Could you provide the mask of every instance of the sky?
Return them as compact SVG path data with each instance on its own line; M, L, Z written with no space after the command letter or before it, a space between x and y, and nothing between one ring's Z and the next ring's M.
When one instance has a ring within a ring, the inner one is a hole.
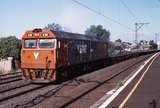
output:
M0 36L7 36L14 35L20 39L26 30L30 30L36 28L42 28L51 23L57 23L63 26L67 31L75 33L79 33L84 34L84 31L92 25L97 25L101 24L105 29L111 32L110 40L122 39L124 41L134 42L135 38L135 22L142 23L150 23L141 27L138 31L138 40L148 40L155 39L155 33L158 33L159 37L157 37L157 40L160 41L160 0L76 0L81 3L98 12L106 16L106 18L93 12L82 6L76 3L72 0L0 0ZM108 17L122 24L120 25L108 19Z

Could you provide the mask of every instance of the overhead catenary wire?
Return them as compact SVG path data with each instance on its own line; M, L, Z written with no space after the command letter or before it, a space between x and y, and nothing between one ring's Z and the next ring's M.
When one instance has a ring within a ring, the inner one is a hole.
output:
M128 5L122 0L120 0L121 4L125 7L132 17L136 20L135 25L135 40L136 44L138 41L137 37L138 39L138 32L137 34L138 31L143 25L148 24L150 23L144 23L143 21L143 24L140 20L133 12L129 7L130 6L126 6ZM139 23L137 22L138 20L139 22ZM140 23L140 22L141 22L142 23Z
M133 29L127 26L112 18L107 16L102 13L97 11L98 10L93 9L86 5L82 3L77 0L72 0L72 1L81 6L99 15L105 18L106 19L111 21L123 27L132 31L135 31Z
M135 20L139 20L137 16L132 12L134 11L131 11L131 10L123 0L120 0L121 4L125 7L130 14Z

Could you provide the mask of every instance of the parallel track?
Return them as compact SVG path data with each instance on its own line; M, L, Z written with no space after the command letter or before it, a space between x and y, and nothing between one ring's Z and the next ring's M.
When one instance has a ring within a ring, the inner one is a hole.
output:
M17 91L19 89L20 89L19 92L17 92L18 93L11 91L15 89L9 90L0 94L3 96L0 96L0 102L13 98L24 94L30 92L32 92L33 91L44 87L48 85L34 85L29 84L15 88L16 90ZM23 88L27 88L28 85L28 87L31 86L31 88L29 89L25 89Z
M20 74L19 75L15 75L6 77L0 78L0 81L11 79L23 76Z
M0 74L0 78L5 76L18 74L22 72L12 72L10 73L4 74Z
M93 91L104 84L116 77L120 75L122 75L120 74L126 71L139 63L145 60L146 58L143 59L138 61L129 66L126 67L126 68L119 72L115 74L110 76L106 79L102 81L98 81L97 85L96 83L95 86L92 87L85 91L84 91L80 94L69 99L66 100L68 101L63 102L59 107L59 108L63 108L68 106L76 101L86 95L92 91Z
M41 102L45 99L53 95L54 95L61 90L61 89L69 84L71 84L69 83L73 81L68 81L66 82L65 82L59 85L56 85L56 87L48 91L43 94L37 96L31 100L25 103L21 104L14 105L16 106L13 108L28 108L33 106Z
M0 81L0 85L9 83L22 80L22 78L20 77L16 77L11 79Z
M9 92L7 91L15 90L19 88L21 88L29 85L32 84L28 82L17 86L16 84L16 86L5 89L0 90L0 93Z
M69 105L73 103L82 97L99 87L105 83L120 75L122 75L120 74L126 71L134 66L135 66L139 63L145 60L146 58L147 57L143 58L137 61L132 64L131 64L122 70L117 73L110 76L106 79L100 80L102 81L97 81L97 83L93 86L92 86L86 90L83 91L79 94L78 94L75 96L69 98L68 97L66 101L62 101L60 105L60 106L57 107L62 108L69 106L67 105ZM39 95L34 98L28 102L22 104L18 104L17 103L16 108L27 107L31 107L41 102L46 98L52 96L53 96L57 93L64 87L67 87L67 84L63 85L65 84L63 84L59 86L53 90L47 92L47 93ZM68 84L72 82L74 80L66 82L68 83ZM87 80L86 82L84 81L83 83L87 83ZM75 80L77 80L76 78Z
M39 85L25 84L27 85L23 85L16 87L15 87L5 90L1 90L0 93L1 93L0 96L0 102L2 102L8 100L12 98L17 97L24 94L40 89L45 87L49 85ZM126 68L119 72L115 74L110 76L106 79L101 81L97 81L98 83L94 84L96 85L91 87L87 90L81 92L83 93L78 94L77 96L73 96L72 98L67 99L67 101L63 102L62 103L62 104L58 107L63 108L73 103L77 100L84 96L90 92L94 90L102 85L107 82L118 76L122 73L139 63L143 61L145 61L143 60L147 58L144 58L136 62L131 65L127 66ZM5 84L10 82L22 80L21 75L17 76L19 77L13 77L13 76L9 78L5 77L7 78L2 78L4 81L1 82L1 78L0 79L0 84ZM21 104L23 105L19 104L16 106L20 107L18 106L26 106L31 103L38 98L44 97L45 99L47 94L48 93L44 93L46 94L40 95L36 97L32 100L26 103L27 104ZM67 84L61 84L52 91L55 91L51 94L54 95L56 93L62 88L67 85ZM23 88L27 88L27 86L34 86L32 87L27 89L23 89ZM1 77L4 76L6 75L0 75ZM69 81L67 81L67 83L71 82ZM50 93L50 91L47 92ZM21 89L23 90L18 90ZM13 92L14 91L16 92Z
M21 78L22 74L21 72L11 72L13 73L1 74L0 75L0 85L5 84L12 82L13 82L17 81L22 80L22 76Z

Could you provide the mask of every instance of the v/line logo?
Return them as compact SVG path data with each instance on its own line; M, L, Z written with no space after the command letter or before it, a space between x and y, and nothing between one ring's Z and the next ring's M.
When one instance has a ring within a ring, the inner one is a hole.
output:
M40 52L34 52L33 54L36 60L38 59L39 53Z

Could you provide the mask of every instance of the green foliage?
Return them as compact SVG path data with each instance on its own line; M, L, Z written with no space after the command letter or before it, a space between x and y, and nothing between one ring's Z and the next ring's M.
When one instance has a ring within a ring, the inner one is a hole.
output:
M14 36L8 36L10 37L6 37L0 38L0 59L9 57L13 57L18 59L19 58L19 54L20 48L19 49L20 44L19 46L20 42L20 40L19 40Z
M120 50L120 51L124 49L120 46L115 46L115 50Z
M112 55L115 51L115 45L111 42L109 40L108 44L109 46L108 47L108 51L109 55Z
M122 43L122 40L120 39L118 39L114 41L121 43Z
M110 36L110 31L108 31L104 28L103 27L102 25L96 25L98 26L94 25L91 25L90 28L88 28L85 32L86 35L94 36L98 39L107 40L109 40Z
M152 49L155 50L153 49L157 50L158 46L156 43L155 44L153 40L150 40L149 43L151 45L150 49Z
M58 24L55 23L49 24L44 28L56 31L63 31L62 28L62 26Z

